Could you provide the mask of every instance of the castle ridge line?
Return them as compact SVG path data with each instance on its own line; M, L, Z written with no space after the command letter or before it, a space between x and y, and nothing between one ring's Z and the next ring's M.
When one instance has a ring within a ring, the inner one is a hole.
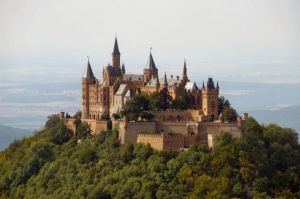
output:
M194 144L205 144L213 148L215 136L223 132L229 133L234 137L240 137L244 127L248 114L244 114L244 118L238 117L237 122L231 123L224 123L218 108L219 86L217 81L216 87L213 78L209 77L205 86L204 81L200 89L195 82L191 81L188 77L186 60L184 60L183 67L183 71L181 76L172 77L168 79L166 72L163 78L159 78L157 64L156 66L151 50L142 74L126 74L126 69L124 64L121 65L121 55L117 38L115 38L112 56L112 62L103 67L101 82L94 76L90 62L88 61L82 80L82 115L81 122L87 122L90 126L93 134L97 134L107 130L109 126L107 121L101 121L101 115L119 113L127 102L134 96L140 93L150 93L159 92L165 89L173 99L183 94L187 90L192 96L191 104L194 109L188 110L177 110L171 109L164 111L151 111L155 116L152 121L148 121L128 122L128 118L126 117L118 121L112 121L113 125L119 126L119 140L121 144L134 143L148 143L154 148L158 150L170 149L175 150L188 147ZM75 131L77 127L74 119L70 118L66 118L67 127ZM150 136L146 136L145 131L157 133L158 137ZM181 135L166 135L162 132L170 132ZM60 117L65 117L63 112Z

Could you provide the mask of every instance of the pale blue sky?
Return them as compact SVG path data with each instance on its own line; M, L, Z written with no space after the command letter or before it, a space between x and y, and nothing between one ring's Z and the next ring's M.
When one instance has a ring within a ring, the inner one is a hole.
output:
M141 71L146 62L149 47L153 46L153 54L161 73L165 71L172 73L181 73L183 59L187 58L190 74L195 78L205 78L210 75L222 80L281 83L300 83L300 0L189 0L185 1L167 0L110 0L106 1L68 0L0 0L0 78L4 79L9 75L13 78L20 78L26 75L39 74L45 79L48 75L59 75L63 74L73 77L82 73L86 59L86 55L90 55L94 70L99 75L103 65L110 61L114 35L118 35L122 57L129 72ZM56 74L59 69L62 74Z
M10 118L17 113L21 117L45 117L64 108L73 112L80 108L80 79L87 61L86 56L89 55L94 72L99 79L103 66L111 61L111 55L115 33L118 37L121 59L125 64L127 72L140 74L146 63L150 46L160 74L166 73L176 75L181 75L184 57L187 59L189 78L197 82L201 82L211 76L220 81L221 93L230 99L238 110L246 110L269 109L299 104L300 94L300 0L148 0L4 0L0 0L0 117ZM234 84L229 82L243 82L247 84ZM285 89L285 95L279 94Z

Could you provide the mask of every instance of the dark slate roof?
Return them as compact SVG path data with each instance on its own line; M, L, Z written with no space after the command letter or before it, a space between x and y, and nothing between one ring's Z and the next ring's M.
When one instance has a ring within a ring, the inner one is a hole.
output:
M91 66L89 60L88 61L87 66L83 76L83 78L95 79Z
M148 60L145 68L156 70L157 70L154 60L152 56L152 54L150 51L149 59Z
M120 67L114 67L109 65L109 66L106 67L106 69L111 76L121 76L122 75Z
M125 74L124 76L123 74L123 79L127 81L143 81L143 75L141 74L142 75L136 74Z
M207 89L215 89L214 83L212 78L208 78L207 85Z
M117 38L115 38L114 49L113 50L113 54L120 54L118 46Z

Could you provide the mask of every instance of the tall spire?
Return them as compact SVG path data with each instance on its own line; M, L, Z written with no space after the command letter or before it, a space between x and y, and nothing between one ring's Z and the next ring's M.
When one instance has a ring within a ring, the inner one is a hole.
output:
M168 85L166 72L165 71L164 82L164 88L168 88Z
M152 54L151 49L153 48L150 48L150 52L148 61L145 68L156 70L157 70L154 60Z
M183 76L183 80L187 80L188 79L187 76L187 70L186 63L186 59L184 59L184 63L183 72L182 78Z
M95 79L91 66L89 60L89 56L87 56L88 60L87 66L83 76L83 78L91 79Z
M205 85L203 80L203 83L202 88L205 89Z
M125 73L125 66L123 62L122 67L121 69L122 71L123 76Z
M219 85L217 80L217 83L216 88L219 89Z
M113 54L117 54L120 55L118 44L117 37L115 37L114 47L113 52Z

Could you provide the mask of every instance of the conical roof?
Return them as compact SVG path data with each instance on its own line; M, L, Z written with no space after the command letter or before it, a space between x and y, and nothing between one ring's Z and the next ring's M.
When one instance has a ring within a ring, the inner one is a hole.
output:
M157 70L154 60L152 56L152 55L151 51L150 54L145 68L156 70Z
M115 37L115 41L114 45L113 54L120 54L119 50L118 45L117 37Z
M95 79L92 69L88 58L88 61L86 69L84 73L83 78Z

